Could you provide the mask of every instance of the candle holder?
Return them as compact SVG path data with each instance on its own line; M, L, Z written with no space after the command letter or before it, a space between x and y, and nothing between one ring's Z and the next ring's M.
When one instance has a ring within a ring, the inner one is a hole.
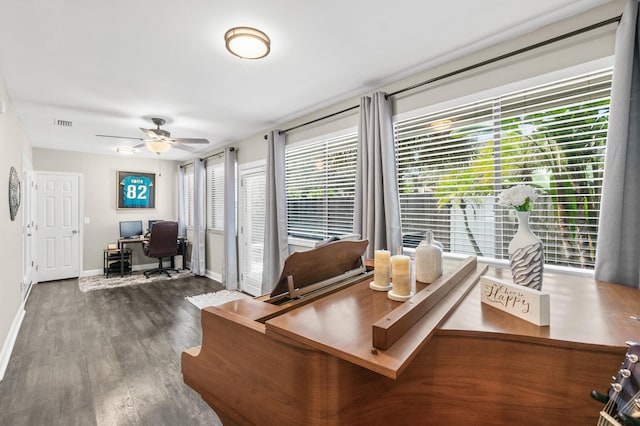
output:
M382 286L376 285L374 281L373 281L369 283L370 290L371 289L375 291L389 291L392 287L391 283L385 286Z
M412 292L411 292L407 295L398 295L394 293L393 294L393 290L389 290L387 294L388 298L392 300L397 301L403 302L407 300L408 300L416 294Z

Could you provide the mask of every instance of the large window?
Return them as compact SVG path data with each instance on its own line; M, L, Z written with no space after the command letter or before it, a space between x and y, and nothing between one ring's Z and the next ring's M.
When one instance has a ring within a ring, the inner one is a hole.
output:
M207 175L207 228L210 230L222 231L224 228L224 163L220 162L216 164L207 165L206 171Z
M426 230L433 230L436 239L443 243L446 251L508 260L508 244L514 235L517 224L514 212L496 205L497 197L502 190L519 183L528 183L537 187L542 196L537 201L530 220L532 229L545 244L545 263L591 269L594 264L610 97L611 70L606 70L455 108L397 122L395 128L403 239L405 246L418 244Z
M320 239L353 232L353 223L356 159L357 133L321 141L288 146L286 152L286 186L289 235L303 238Z

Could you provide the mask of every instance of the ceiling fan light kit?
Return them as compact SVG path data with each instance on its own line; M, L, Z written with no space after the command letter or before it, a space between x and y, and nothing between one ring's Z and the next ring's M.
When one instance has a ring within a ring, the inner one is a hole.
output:
M163 153L167 151L171 148L171 143L161 140L144 140L145 144L149 150L157 154Z
M259 59L268 55L270 51L270 39L265 33L257 29L249 27L234 27L226 32L225 37L224 36L227 50L234 55L244 59Z

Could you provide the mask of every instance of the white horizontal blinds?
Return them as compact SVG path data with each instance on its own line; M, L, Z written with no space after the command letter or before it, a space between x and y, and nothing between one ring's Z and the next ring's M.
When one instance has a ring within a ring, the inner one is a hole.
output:
M483 101L403 121L396 123L396 141L403 241L405 247L414 247L423 239L425 230L433 231L434 238L443 243L447 251L454 251L457 247L456 240L458 236L455 228L465 224L453 214L469 211L470 198L461 196L460 190L473 188L480 184L471 173L461 173L469 164L481 141L493 134L492 101ZM481 219L478 211L474 211L475 218Z
M545 257L547 263L584 268L594 268L598 220L600 205L610 98L611 74L609 70L542 87L528 94L529 99L524 99L522 94L514 94L503 98L503 145L511 154L505 163L505 184L522 180L530 181L539 186L543 194L533 210L530 220L532 227L545 244ZM538 106L536 111L526 104ZM526 146L518 141L526 140Z
M606 70L419 117L396 123L399 176L403 238L407 245L418 243L425 230L433 230L437 239L444 243L446 251L504 259L508 258L507 247L516 230L515 212L496 206L496 197L502 190L519 183L528 183L537 187L542 196L536 202L530 221L532 229L545 243L545 263L592 269L594 262L612 71Z
M218 230L220 231L224 229L224 163L219 163L215 164L207 165L207 228L210 230Z
M246 250L246 255L242 256L243 264L240 270L243 272L242 279L245 283L259 289L262 281L263 261L263 252L266 208L265 205L265 172L264 168L256 168L250 172L244 173L241 176L243 216L243 222L241 232L242 237L241 240Z
M185 201L184 199L185 211L185 227L192 227L194 223L194 169L193 165L185 166L184 183L184 193Z
M322 239L332 236L353 232L353 226L357 133L306 144L294 145L286 149L286 181L288 224L289 235L305 238Z

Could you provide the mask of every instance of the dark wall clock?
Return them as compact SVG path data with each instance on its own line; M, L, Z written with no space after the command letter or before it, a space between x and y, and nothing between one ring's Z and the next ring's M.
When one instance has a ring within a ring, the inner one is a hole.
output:
M9 202L10 217L12 221L14 221L20 204L21 198L21 193L20 182L18 174L15 168L11 167L10 171L8 192Z

